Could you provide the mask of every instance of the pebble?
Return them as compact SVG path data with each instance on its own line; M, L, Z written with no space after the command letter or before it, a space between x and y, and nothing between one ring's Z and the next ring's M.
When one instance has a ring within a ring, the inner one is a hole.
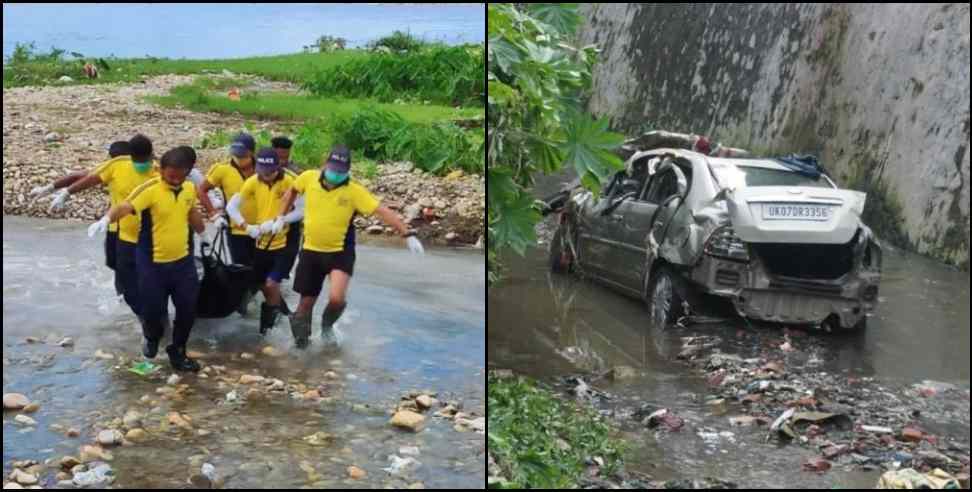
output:
M428 395L421 395L415 400L418 405L421 409L426 410L433 408L438 405L438 401L434 398Z
M390 423L395 427L415 432L421 431L424 426L425 417L417 413L405 410L396 413L391 420Z
M358 467L354 466L347 467L348 476L353 480L360 480L366 478L367 474L364 470Z
M9 393L3 395L4 410L21 410L32 402L24 395L16 393Z
M104 430L99 433L97 437L97 442L103 446L112 446L120 444L124 438L120 431L114 430Z
M14 419L14 421L20 424L27 426L36 426L37 422L33 419L25 415L17 415Z
M111 354L103 351L99 349L95 352L94 357L98 359L107 360L113 360L115 356Z
M242 375L239 381L240 384L253 384L265 381L264 377L256 375Z
M130 429L125 436L126 440L134 442L140 442L144 440L147 436L146 432L142 429L138 428Z

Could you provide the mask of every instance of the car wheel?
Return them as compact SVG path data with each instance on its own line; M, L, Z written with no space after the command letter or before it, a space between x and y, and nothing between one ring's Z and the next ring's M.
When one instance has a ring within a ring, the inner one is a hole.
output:
M663 267L656 271L653 277L649 300L652 322L656 328L663 330L676 323L683 314L683 301L676 287L676 278L669 268Z
M571 253L565 246L565 242L563 238L564 232L564 226L559 226L556 231L550 245L550 251L549 262L551 271L555 273L567 273L571 271L573 263L573 259Z

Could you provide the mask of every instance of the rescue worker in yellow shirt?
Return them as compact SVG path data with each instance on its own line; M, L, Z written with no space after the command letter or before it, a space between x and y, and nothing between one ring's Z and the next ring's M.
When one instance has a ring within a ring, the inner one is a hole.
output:
M234 222L242 224L251 237L255 237L256 247L253 264L253 284L263 292L265 301L261 306L260 332L263 336L274 326L280 313L285 311L279 285L288 272L287 243L289 227L303 217L303 208L300 204L286 215L278 216L284 195L293 185L293 178L281 168L277 154L271 147L260 150L256 158L256 174L247 179L240 192L232 198L227 206L227 211ZM255 204L256 220L249 224L239 211L249 203Z
M200 366L186 355L186 347L195 319L195 311L199 288L199 280L193 255L193 230L201 235L205 228L202 215L196 207L196 190L192 182L186 180L195 163L195 153L190 147L176 147L163 154L160 164L160 176L147 181L138 187L121 203L113 207L109 213L109 221L117 221L132 215L140 217L141 224L136 251L139 294L142 305L144 345L143 355L154 359L165 330L163 324L169 299L173 302L175 309L171 343L166 349L172 367L177 371L198 371Z
M104 162L85 177L66 188L53 200L52 207L56 210L61 209L71 195L92 187L104 184L108 189L112 206L119 204L135 189L142 184L159 176L157 165L153 158L153 144L147 136L137 134L129 142L130 155L122 155ZM118 231L115 255L115 270L125 301L136 315L142 320L136 269L135 248L140 228L139 217L133 216L120 217L116 225L107 215L89 227L89 236L104 231L114 224Z
M208 217L214 218L217 229L228 226L227 220L209 198L207 192L215 188L219 189L227 202L242 189L243 183L255 173L254 162L255 141L251 135L241 132L234 139L229 148L230 159L213 165L198 190L198 198L205 209ZM246 228L237 223L233 223L229 231L228 244L233 263L252 267L255 250L255 239L247 234ZM241 217L248 223L255 221L255 204L251 202L240 209ZM239 313L245 316L249 302L256 290L248 290L241 303Z
M309 343L313 307L322 289L325 278L330 276L330 289L327 305L321 318L321 335L326 346L334 346L337 341L332 329L345 309L347 293L355 262L354 244L347 244L350 223L356 213L366 216L376 214L386 223L396 228L407 240L407 244L412 253L423 254L424 250L414 231L409 230L395 212L383 205L363 186L350 178L351 154L345 146L337 145L332 149L321 170L303 172L288 191L278 215L282 217L286 215L300 194L304 196L304 238L293 286L294 290L301 294L300 304L290 319L292 333L298 348L306 348Z

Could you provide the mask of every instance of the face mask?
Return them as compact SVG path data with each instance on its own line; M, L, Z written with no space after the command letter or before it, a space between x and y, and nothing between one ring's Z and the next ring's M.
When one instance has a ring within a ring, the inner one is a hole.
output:
M348 173L336 173L330 170L325 170L325 177L328 182L332 184L337 185L342 183L348 179L349 175Z
M137 173L144 173L148 171L151 167L151 163L150 161L148 162L133 162L134 167Z

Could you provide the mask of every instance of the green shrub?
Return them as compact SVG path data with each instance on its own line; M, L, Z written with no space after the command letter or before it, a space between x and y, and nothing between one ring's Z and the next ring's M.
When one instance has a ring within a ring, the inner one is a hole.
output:
M378 53L320 71L303 85L304 89L318 96L339 95L360 98L374 98L382 102L391 102L397 100L428 101L455 106L466 104L481 105L485 89L484 84L485 62L482 45L453 46L437 46L402 54Z

